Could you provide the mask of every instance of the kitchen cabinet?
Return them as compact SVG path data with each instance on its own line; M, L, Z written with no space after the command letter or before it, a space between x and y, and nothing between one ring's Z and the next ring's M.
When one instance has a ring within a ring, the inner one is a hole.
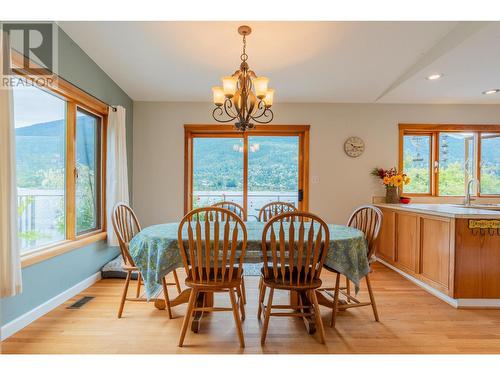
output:
M470 299L481 306L490 306L482 303L483 299L490 299L491 305L500 307L500 229L474 229L473 222L496 226L500 223L500 212L456 207L451 205L427 204L393 205L382 204L377 205L384 214L376 256L386 264L406 275L457 301Z

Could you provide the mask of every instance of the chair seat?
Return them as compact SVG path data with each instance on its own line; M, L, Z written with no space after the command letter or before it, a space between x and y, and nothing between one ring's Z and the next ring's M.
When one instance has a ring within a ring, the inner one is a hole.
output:
M137 271L139 270L138 267L130 265L125 265L121 268L125 271Z
M208 278L204 267L203 271L203 282L201 278L197 268L196 271L196 279L194 279L191 272L185 280L185 284L190 287L195 287L202 288L204 287L221 289L238 287L242 283L242 278L240 275L238 278L238 267L233 267L233 273L231 281L227 281L230 269L227 266L224 281L222 278L221 270L219 269L216 278L215 275L214 268L210 268Z
M340 273L340 272L331 267L327 266L329 265L323 264L323 268L324 268L329 271L335 273Z
M280 267L278 270L278 275L276 279L274 276L274 272L272 267L267 267L269 277L264 277L264 266L261 270L263 281L266 286L278 289L292 290L305 289L314 289L319 288L322 284L322 279L316 279L304 281L304 269L300 273L300 280L298 280L299 274L295 267L291 273L289 266L286 266L284 278Z

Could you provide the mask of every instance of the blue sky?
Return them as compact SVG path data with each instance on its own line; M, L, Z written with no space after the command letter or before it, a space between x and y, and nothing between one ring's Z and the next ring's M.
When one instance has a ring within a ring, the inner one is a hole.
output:
M17 128L28 126L38 123L42 123L56 120L60 120L65 117L66 107L65 101L49 93L35 87L26 87L21 86L13 88L14 106L14 116L16 129Z

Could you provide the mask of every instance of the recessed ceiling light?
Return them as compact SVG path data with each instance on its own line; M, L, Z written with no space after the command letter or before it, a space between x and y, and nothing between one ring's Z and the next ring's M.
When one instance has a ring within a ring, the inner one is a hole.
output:
M443 74L433 74L426 77L427 80L436 80L441 78L442 76L443 78Z
M486 95L490 95L495 94L499 92L500 92L500 89L490 89L492 90L483 91L482 94Z

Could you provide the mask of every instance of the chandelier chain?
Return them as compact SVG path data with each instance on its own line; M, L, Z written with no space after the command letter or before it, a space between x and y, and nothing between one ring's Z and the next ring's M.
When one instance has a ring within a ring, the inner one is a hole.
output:
M246 53L246 35L243 35L243 52L240 56L241 60L244 62L248 59L248 55Z

